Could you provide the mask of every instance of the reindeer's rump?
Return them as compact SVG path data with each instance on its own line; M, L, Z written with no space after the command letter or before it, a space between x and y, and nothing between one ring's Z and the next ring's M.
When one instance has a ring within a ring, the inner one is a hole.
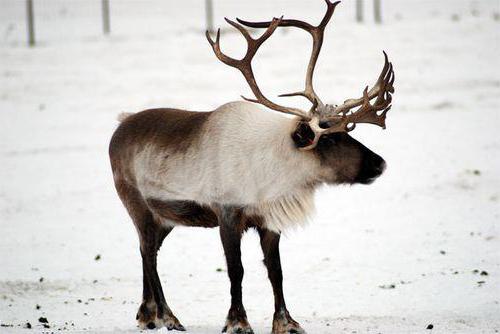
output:
M175 109L150 109L125 117L113 135L109 147L109 152L115 185L120 197L129 211L138 207L151 210L158 220L166 223L196 226L214 227L218 225L218 221L213 211L206 207L200 206L193 202L185 201L161 201L148 199L148 195L144 193L137 183L140 172L134 164L134 157L145 148L154 146L157 152L165 152L165 156L159 155L159 159L166 159L168 154L179 153L186 150L196 137L199 130L207 120L211 112L193 112Z
M156 158L161 159L166 158L168 154L177 153L181 153L189 148L193 141L196 139L200 129L206 121L211 112L193 112L175 109L160 109L149 109L126 117L115 131L110 142L109 149L109 154L115 182L123 181L138 189L137 178L138 169L134 165L135 158L139 152L147 148L154 146L157 152L165 152L165 156L157 156Z

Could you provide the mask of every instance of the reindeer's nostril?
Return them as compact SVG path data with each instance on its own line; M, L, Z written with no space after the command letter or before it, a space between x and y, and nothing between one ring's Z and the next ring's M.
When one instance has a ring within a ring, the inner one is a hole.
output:
M383 173L386 168L386 164L384 160L378 155L374 155L366 158L363 161L356 180L357 183L368 184L372 183L373 181Z
M385 171L386 167L386 163L383 159L380 163L375 169L378 175L376 176L379 176Z

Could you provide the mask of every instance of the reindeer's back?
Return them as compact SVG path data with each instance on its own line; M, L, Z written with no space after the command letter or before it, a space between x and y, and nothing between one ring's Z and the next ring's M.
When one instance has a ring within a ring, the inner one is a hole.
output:
M120 150L121 148L144 143L154 143L161 146L167 146L174 147L179 150L185 149L190 142L208 118L211 112L194 112L176 109L170 109L162 108L160 109L149 109L129 116L124 119L116 130L111 140L110 147L110 154Z

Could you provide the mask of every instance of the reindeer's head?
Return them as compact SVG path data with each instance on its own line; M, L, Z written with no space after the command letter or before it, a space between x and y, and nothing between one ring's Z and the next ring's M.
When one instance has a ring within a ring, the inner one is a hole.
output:
M226 18L226 21L240 31L248 43L247 54L240 60L229 57L220 51L220 28L214 42L208 32L206 34L207 38L219 60L228 65L239 69L247 81L256 99L250 99L243 97L245 100L261 104L273 110L294 115L299 117L295 131L291 135L298 150L314 150L321 161L323 168L320 177L322 181L329 183L359 183L368 184L381 175L385 168L385 161L379 156L351 137L348 132L353 131L357 123L369 123L385 128L386 113L390 110L392 98L394 78L393 66L388 60L387 55L384 51L385 64L376 84L370 89L364 88L363 96L357 99L349 99L340 105L324 104L313 89L313 75L316 63L323 43L324 31L334 12L335 8L341 1L333 2L326 0L327 10L322 22L317 27L299 20L276 18L267 22L250 22L237 19L240 24ZM278 26L296 27L306 31L313 37L313 48L307 71L304 91L279 95L283 97L292 96L303 96L311 102L312 106L309 111L279 105L266 98L258 87L252 69L251 62L259 47L271 36ZM257 39L252 38L248 32L242 25L254 28L267 28L263 35Z

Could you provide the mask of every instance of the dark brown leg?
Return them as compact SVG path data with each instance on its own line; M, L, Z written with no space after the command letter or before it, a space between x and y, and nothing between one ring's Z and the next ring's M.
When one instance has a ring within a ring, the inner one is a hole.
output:
M181 331L185 331L185 329L174 315L166 302L160 280L157 271L157 253L165 237L172 231L173 227L167 228L163 227L157 224L151 217L150 224L145 224L139 232L140 236L142 263L143 261L143 300L138 313L137 318L141 327L151 329L156 328L165 327L169 330L175 329Z
M156 222L152 214L136 189L124 183L117 182L116 186L118 193L129 213L135 225L139 235L140 245L143 267L143 300L136 317L139 325L143 329L147 328L151 329L166 326L169 330L173 329L185 331L185 329L174 315L168 306L164 296L160 280L157 271L157 253L167 235L171 232L173 228L164 226Z
M240 244L243 231L241 227L241 218L237 209L225 208L221 211L220 224L220 234L226 258L228 273L231 285L231 306L227 318L226 324L222 331L231 334L254 334L248 322L246 314L242 301L242 282L244 271L241 259L241 255Z
M283 279L280 258L279 248L280 234L270 231L266 229L258 228L260 239L260 241L264 256L264 263L268 271L268 276L273 288L273 290L275 301L275 311L273 321L273 325L272 334L305 333L305 332L300 326L290 315L286 307L283 291Z

